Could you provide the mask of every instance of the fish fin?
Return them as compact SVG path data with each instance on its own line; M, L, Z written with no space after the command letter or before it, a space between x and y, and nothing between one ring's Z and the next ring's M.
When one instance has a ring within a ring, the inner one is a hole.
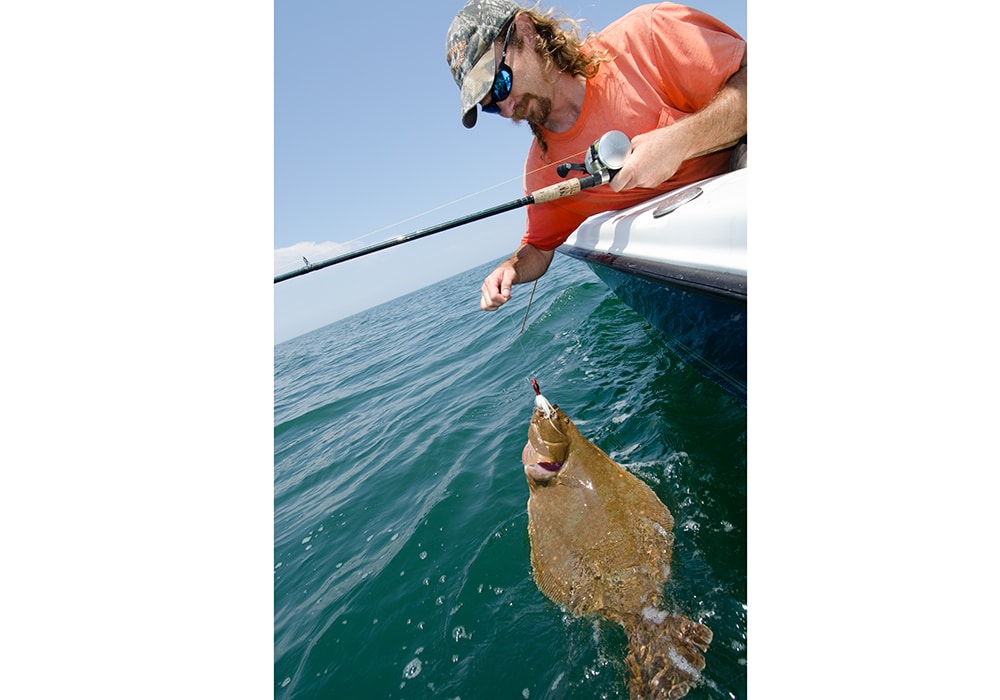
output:
M629 651L626 662L630 678L630 698L642 698L650 700L679 700L700 680L705 661L701 653L706 651L714 636L708 627L682 616L647 610L642 616L634 619L634 623L625 627L629 642Z

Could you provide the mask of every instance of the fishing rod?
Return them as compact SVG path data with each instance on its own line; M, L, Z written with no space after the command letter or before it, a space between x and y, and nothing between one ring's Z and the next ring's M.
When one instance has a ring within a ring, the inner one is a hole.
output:
M316 263L311 263L304 258L305 266L274 277L274 284L365 255L528 205L548 202L577 194L584 189L608 183L623 165L625 157L631 152L631 141L622 131L610 131L598 139L588 148L584 163L578 164L565 163L557 167L557 173L564 178L573 170L580 170L590 174L558 183L537 190L521 198L467 215L450 221L387 240Z

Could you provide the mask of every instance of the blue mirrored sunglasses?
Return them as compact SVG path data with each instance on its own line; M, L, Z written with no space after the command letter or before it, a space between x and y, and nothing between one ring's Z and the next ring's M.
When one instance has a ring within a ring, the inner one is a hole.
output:
M505 100L509 96L512 86L512 69L505 61L506 52L514 27L513 20L506 35L500 59L500 63L496 72L492 88L490 93L492 102L482 107L483 112L494 114L500 112L499 103Z

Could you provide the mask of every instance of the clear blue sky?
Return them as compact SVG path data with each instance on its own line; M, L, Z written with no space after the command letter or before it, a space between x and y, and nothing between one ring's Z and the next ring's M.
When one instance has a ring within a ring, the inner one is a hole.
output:
M475 129L467 130L460 123L459 93L444 58L445 31L464 0L378 5L307 0L276 2L274 20L275 179L274 224L276 273L299 267L303 255L315 263L354 248L392 238L520 197L523 160L530 141L530 130L498 117L482 114ZM279 342L514 251L523 232L524 210L516 210L280 283L274 289L275 342ZM553 5L588 28L598 31L639 3L602 0L568 0ZM718 17L746 37L746 1L703 0L692 5ZM478 291L472 288L460 304L478 305Z

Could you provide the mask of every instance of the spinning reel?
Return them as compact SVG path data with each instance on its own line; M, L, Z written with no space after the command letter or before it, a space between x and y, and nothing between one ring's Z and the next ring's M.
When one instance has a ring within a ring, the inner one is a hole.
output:
M594 184L605 184L615 175L622 166L626 157L631 152L631 144L629 139L622 131L609 131L591 144L587 151L584 164L565 163L557 166L557 174L565 179L573 170L585 171L599 181Z

